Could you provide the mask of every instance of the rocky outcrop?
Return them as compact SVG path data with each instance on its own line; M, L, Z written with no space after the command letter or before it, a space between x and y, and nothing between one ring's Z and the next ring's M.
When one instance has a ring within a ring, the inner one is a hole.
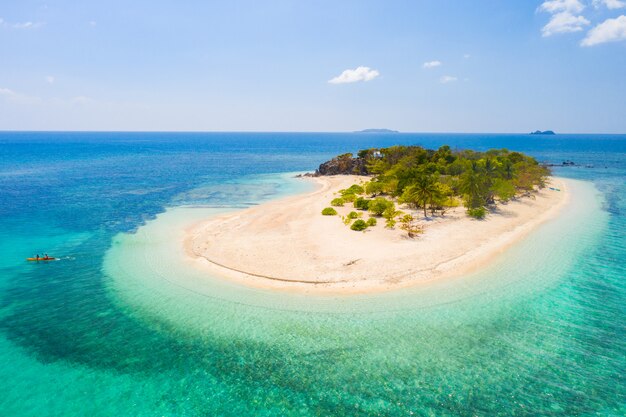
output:
M550 130L542 131L537 130L535 131L530 133L530 135L555 135L555 132Z
M353 158L351 154L344 154L330 160L321 164L314 174L316 176L345 175L368 175L368 172L365 158Z

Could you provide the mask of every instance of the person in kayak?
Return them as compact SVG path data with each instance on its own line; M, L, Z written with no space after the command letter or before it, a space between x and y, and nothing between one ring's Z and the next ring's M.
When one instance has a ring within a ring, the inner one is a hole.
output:
M40 258L38 253L36 256L36 260L39 260Z
M48 254L45 254L44 258L42 259L47 260L49 259L49 258Z

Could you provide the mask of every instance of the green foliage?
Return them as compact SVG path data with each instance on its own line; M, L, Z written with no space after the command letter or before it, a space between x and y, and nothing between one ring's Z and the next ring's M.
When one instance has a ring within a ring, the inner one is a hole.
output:
M371 217L366 221L367 227L376 226L377 222L377 219L373 217Z
M364 193L364 188L357 184L355 184L346 189L340 190L340 194L343 196L348 194L352 194L359 195Z
M355 194L345 194L341 197L344 201L345 202L354 202L357 197Z
M365 193L369 195L376 195L385 192L385 182L376 180L373 180L366 183L364 189L365 187Z
M545 186L547 178L550 174L549 169L542 166L532 157L505 149L492 149L485 152L477 152L469 150L454 150L445 145L436 150L431 150L418 146L395 146L379 149L373 148L360 151L357 155L364 159L369 173L375 176L363 186L356 184L341 191L341 198L346 202L354 202L354 206L362 211L366 209L376 216L384 215L388 227L393 227L397 215L392 215L395 208L386 215L383 200L393 202L378 197L368 201L359 195L379 196L383 194L392 198L397 198L398 202L423 211L424 216L437 214L444 215L449 208L458 206L461 201L468 211L476 216L487 212L486 208L500 202L505 202L521 193L526 194ZM350 153L337 158L340 162L351 157Z
M467 210L467 214L471 217L475 218L476 219L484 219L486 215L487 211L484 207L479 207L477 208L471 208Z
M330 202L331 206L340 207L344 205L345 201L343 198L335 198Z
M351 211L347 216L348 219L356 219L361 216L360 215L360 214L354 211Z
M506 202L513 198L516 194L516 190L514 185L512 182L502 178L497 178L494 182L491 188L492 193L502 202Z
M393 202L382 197L378 197L370 201L368 210L371 214L375 216L382 216L385 210L396 208Z
M362 197L357 197L355 201L354 202L354 208L361 210L368 210L369 205L371 201Z
M360 220L357 220L352 224L350 228L355 231L360 231L364 230L368 227L367 223L363 220L359 219Z
M327 207L322 210L322 215L331 216L337 215L337 211L333 208L331 207Z

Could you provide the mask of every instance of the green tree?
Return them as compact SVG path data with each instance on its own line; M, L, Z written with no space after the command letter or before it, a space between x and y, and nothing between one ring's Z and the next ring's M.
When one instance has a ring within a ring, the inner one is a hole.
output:
M416 177L414 184L406 188L401 197L402 201L423 209L424 217L427 217L427 211L428 205L434 201L438 196L440 189L437 185L435 178L431 175L422 174Z
M393 202L382 197L378 197L369 201L369 205L368 209L371 214L375 216L382 216L385 211L390 207L394 206Z

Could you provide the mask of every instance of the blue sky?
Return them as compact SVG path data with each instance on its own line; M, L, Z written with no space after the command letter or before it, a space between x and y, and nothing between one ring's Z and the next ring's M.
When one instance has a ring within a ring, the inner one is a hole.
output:
M552 129L559 132L626 133L626 0L609 0L337 1L115 1L99 2L4 0L0 4L0 130L346 131L382 127L414 132L525 132L537 129Z

